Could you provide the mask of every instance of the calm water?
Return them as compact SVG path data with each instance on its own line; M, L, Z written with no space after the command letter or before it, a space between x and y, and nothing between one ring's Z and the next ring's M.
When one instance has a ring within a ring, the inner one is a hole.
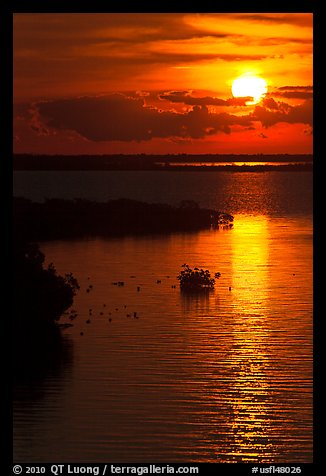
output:
M14 453L16 462L167 462L312 462L312 260L311 173L299 173L169 173L61 173L31 172L15 175L15 194L28 196L41 200L46 196L75 197L98 199L126 197L172 203L191 198L204 206L211 206L235 213L234 229L228 230L210 230L194 233L105 240L58 241L41 244L48 262L53 261L60 273L72 271L82 286L73 306L78 313L73 327L62 331L69 358L41 380L18 386L14 408ZM176 276L184 262L221 272L215 291L204 295L182 295L177 285ZM112 285L117 281L125 281L124 287ZM71 322L67 314L61 322ZM94 285L90 292L85 292L90 284Z
M27 197L35 201L42 201L46 198L63 198L67 199L80 198L98 201L105 201L109 199L127 198L150 202L160 202L178 205L180 201L189 199L197 201L200 206L216 208L232 214L236 213L274 215L283 216L307 214L312 215L312 172L264 172L256 173L234 172L164 172L141 171L137 172L109 171L76 171L66 172L26 171L14 173L14 195Z

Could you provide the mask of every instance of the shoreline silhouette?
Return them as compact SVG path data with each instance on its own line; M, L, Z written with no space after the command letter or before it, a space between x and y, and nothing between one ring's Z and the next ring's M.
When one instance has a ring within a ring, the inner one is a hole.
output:
M33 242L50 240L100 236L105 237L131 235L165 233L183 231L195 231L212 227L232 227L233 216L223 212L205 208L200 208L197 203L191 200L181 201L178 207L159 203L148 203L127 199L110 200L103 203L80 199L71 200L59 199L49 199L41 203L33 202L24 198L13 198L13 214L14 236L23 237L28 241Z
M269 155L257 154L199 154L195 155L181 154L152 155L142 154L90 155L45 155L15 154L13 160L13 167L15 171L32 170L60 170L64 171L81 170L93 170L148 171L228 171L232 172L287 171L303 171L312 170L312 155L306 154L273 154Z

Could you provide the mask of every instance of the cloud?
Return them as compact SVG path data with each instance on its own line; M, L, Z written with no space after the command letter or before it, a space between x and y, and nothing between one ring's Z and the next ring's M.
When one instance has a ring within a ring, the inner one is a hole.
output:
M45 102L40 102L36 105L39 118L43 123L45 128L74 131L90 141L147 141L153 138L166 138L170 137L189 138L202 138L220 131L229 134L233 125L251 126L252 120L249 116L238 116L225 113L210 113L205 105L194 105L190 111L182 113L171 111L162 111L153 107L145 107L143 98L131 98L121 94L114 94L107 96L56 100Z
M14 15L14 33L15 41L14 58L23 70L26 63L41 67L53 63L68 67L67 59L82 67L82 61L105 62L123 64L149 64L155 62L160 64L209 60L219 59L225 61L257 60L264 59L266 55L241 53L237 48L235 53L220 53L215 47L204 53L193 47L193 42L220 40L230 40L240 38L244 35L227 32L219 28L209 32L204 28L199 28L189 24L185 20L187 14L178 13L142 14L133 13L71 14L18 14ZM189 53L182 47L190 41Z
M284 102L280 101L276 101L271 97L266 97L262 102L262 106L268 109L272 110L276 110L282 113L286 114L290 111L291 107L290 105Z
M308 100L297 106L291 106L282 102L277 103L275 100L267 99L263 102L263 106L259 105L255 107L254 112L250 115L252 119L260 121L263 126L267 128L272 126L278 123L285 122L293 124L297 123L301 123L309 125L312 125L313 118L312 101Z
M310 99L313 97L313 93L312 92L304 91L288 91L286 92L280 92L274 93L275 96L282 97L289 99Z
M301 99L305 100L314 98L313 97L313 87L311 86L282 86L277 89L273 94L274 96L287 98L290 99Z
M187 14L181 13L107 13L75 14L53 13L48 15L35 13L31 14L17 14L13 17L18 36L22 35L29 41L28 46L32 45L37 42L37 37L45 36L51 41L57 41L61 42L69 40L80 45L92 42L96 43L107 42L128 43L152 41L158 38L164 38L168 40L181 40L207 36L207 31L203 29L195 29L184 21ZM228 37L228 33L221 31L216 31L211 34L218 38Z
M313 95L313 93L312 92L304 91L288 91L283 93L279 93L273 94L276 96L285 98L290 99L312 99Z
M192 108L188 111L177 112L173 110L161 110L155 107L146 106L143 97L129 97L121 93L94 97L89 96L67 99L57 99L45 102L39 102L35 104L30 125L39 135L54 134L58 131L70 131L92 142L113 141L149 141L155 138L199 139L221 132L229 135L232 131L232 126L240 126L246 128L252 128L255 122L259 120L265 129L280 122L295 123L301 123L312 126L312 101L307 101L298 106L291 106L283 102L277 102L272 98L266 98L261 105L257 105L252 113L245 115L230 114L226 112L217 113L210 111L204 101L200 104L191 104ZM168 97L174 100L195 99L185 91L173 91L168 93ZM208 98L196 98L208 101Z
M194 97L190 95L188 91L172 91L170 92L166 92L158 96L161 99L167 100L173 103L182 103L188 105L200 105L231 106L245 106L248 101L253 99L250 97L236 98L232 98L225 100L218 98L209 96L201 97Z
M246 20L250 20L254 22L258 22L260 24L286 24L295 25L301 27L312 27L312 14L300 13L274 13L276 14L258 13L251 14L249 13L235 15L235 18Z
M312 91L313 87L311 86L281 86L283 87L279 87L278 90L283 91L283 90L290 91L296 91L301 90Z
M263 100L263 106L267 108L268 109L273 110L277 110L279 109L279 105L278 104L272 97L269 97Z

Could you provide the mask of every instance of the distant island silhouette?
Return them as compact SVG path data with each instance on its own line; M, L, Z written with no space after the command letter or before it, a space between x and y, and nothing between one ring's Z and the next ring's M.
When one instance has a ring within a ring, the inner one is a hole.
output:
M151 155L145 154L129 155L125 154L105 155L45 155L15 154L13 160L13 166L14 170L102 170L127 170L134 171L146 170L165 171L198 171L202 170L209 171L268 171L272 170L283 171L306 171L312 169L313 156L308 154L272 154L268 155L264 154L180 154Z

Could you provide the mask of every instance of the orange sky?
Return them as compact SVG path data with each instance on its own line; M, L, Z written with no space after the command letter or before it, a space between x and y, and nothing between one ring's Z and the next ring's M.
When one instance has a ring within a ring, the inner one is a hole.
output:
M80 154L151 153L312 153L312 14L307 13L169 14L165 13L141 14L14 14L14 152ZM232 80L245 73L254 74L266 79L268 92L257 105L246 105L244 100L232 100Z

